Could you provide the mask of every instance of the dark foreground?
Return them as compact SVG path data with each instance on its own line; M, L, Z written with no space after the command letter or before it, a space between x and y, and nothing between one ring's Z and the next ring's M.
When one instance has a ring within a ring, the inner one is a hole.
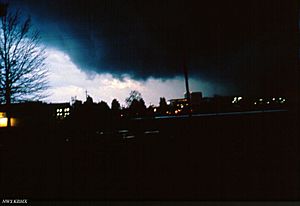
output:
M12 130L1 130L0 156L1 160L1 196L8 198L26 198L34 200L181 200L299 200L300 195L299 164L299 145L296 115L286 112L225 116L200 117L175 119L137 120L122 123L116 129L104 130L84 130L80 128L33 129L16 128Z

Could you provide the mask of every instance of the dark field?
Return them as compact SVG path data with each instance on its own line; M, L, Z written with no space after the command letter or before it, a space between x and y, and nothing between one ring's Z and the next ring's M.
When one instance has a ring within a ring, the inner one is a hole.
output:
M120 121L114 128L98 130L85 130L79 127L61 127L49 129L33 128L35 129L16 128L9 130L1 130L1 183L0 190L3 197L27 198L33 200L175 200L299 200L300 195L298 121L296 115L288 112L271 113L168 119Z

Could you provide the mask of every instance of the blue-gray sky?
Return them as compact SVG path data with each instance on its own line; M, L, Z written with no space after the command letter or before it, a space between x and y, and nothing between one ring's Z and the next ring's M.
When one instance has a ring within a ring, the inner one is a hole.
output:
M31 14L34 24L41 32L43 42L49 49L49 54L63 55L58 59L68 57L68 61L64 61L68 69L71 65L83 73L78 81L82 80L80 86L76 85L73 79L71 84L52 82L55 89L58 85L73 86L90 90L94 88L100 88L94 94L94 99L102 99L110 101L106 96L114 95L122 101L131 89L138 89L130 84L121 96L120 90L107 89L102 92L103 97L95 97L101 94L100 89L105 87L99 83L105 78L122 83L131 81L141 85L140 89L145 99L153 103L162 96L169 98L181 97L184 91L182 61L186 59L192 83L192 90L200 90L207 96L215 94L272 95L288 94L296 90L298 34L298 14L296 3L276 0L270 1L179 1L175 0L169 1L104 0L100 1L92 0L12 0L11 5L15 8L21 8L24 14ZM60 74L67 78L67 69L62 65L58 66L52 55L50 65L55 72L59 66ZM52 90L56 95L58 90ZM156 85L161 85L159 90ZM67 98L71 96L66 93Z

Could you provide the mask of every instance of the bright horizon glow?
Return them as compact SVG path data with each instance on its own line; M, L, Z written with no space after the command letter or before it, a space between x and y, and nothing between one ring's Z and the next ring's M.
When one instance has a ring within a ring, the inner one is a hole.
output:
M49 70L49 81L50 87L49 91L50 95L44 101L55 103L62 102L71 102L71 97L75 97L79 100L85 101L85 90L92 97L94 102L106 101L109 106L115 97L120 103L120 104L125 106L125 100L129 95L130 91L135 90L141 92L142 96L145 101L146 105L154 104L158 106L160 97L165 97L167 101L168 99L183 98L185 90L184 78L178 76L173 78L165 79L153 78L151 77L145 81L138 81L133 79L128 75L121 80L114 77L110 74L99 74L95 72L90 75L83 71L83 69L74 64L69 56L63 52L53 48L47 48L46 50L48 58L47 58L45 63ZM203 92L204 96L211 96L214 94L223 92L223 88L204 81L200 81L190 77L190 85L191 91L199 91Z

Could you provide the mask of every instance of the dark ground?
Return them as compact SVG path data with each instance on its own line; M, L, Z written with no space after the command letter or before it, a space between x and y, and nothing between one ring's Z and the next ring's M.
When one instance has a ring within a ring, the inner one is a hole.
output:
M125 132L124 137L133 136L135 138L122 138L122 134L118 130L108 131L85 131L80 128L73 128L69 130L64 128L43 130L39 128L32 129L18 128L0 131L1 141L0 150L1 154L1 196L13 198L27 198L33 200L296 200L300 200L299 159L298 121L296 115L288 112L255 114L215 117L199 117L178 119L138 120L123 123L118 129L128 129L129 133Z

